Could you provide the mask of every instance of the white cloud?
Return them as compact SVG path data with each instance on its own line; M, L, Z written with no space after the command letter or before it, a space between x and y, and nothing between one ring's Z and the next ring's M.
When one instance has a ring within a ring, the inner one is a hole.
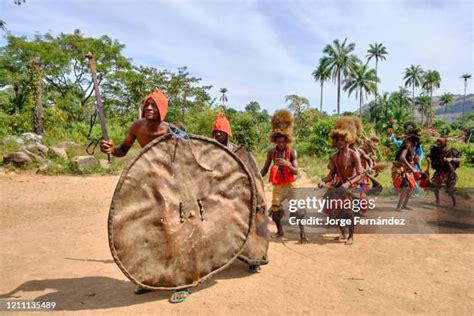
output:
M462 82L458 77L465 72L473 73L473 10L471 2L432 3L428 2L372 1L339 2L315 1L288 2L284 1L263 2L249 1L86 1L52 1L28 1L20 7L4 0L0 5L3 17L12 33L30 35L37 31L70 32L79 27L88 36L108 35L126 45L125 55L138 64L171 69L186 65L192 74L203 78L203 83L215 85L212 94L217 97L219 88L227 87L230 104L241 109L250 101L256 100L271 111L282 106L285 94L299 94L309 98L313 106L319 107L319 85L314 82L311 75L324 46L337 38L347 38L356 44L356 54L364 59L369 43L380 42L387 47L389 54L386 61L379 63L379 74L382 80L379 90L392 91L402 84L402 71L411 64L419 64L426 69L435 69L441 72L442 84L440 91L462 92ZM325 90L325 105L331 112L336 106L336 89L332 83L327 83ZM358 102L343 93L342 110L356 110Z

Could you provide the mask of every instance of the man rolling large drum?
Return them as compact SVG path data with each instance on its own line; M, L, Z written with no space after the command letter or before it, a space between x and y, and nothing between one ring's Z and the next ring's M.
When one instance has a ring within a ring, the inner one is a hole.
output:
M125 156L136 138L143 149L123 172L114 194L108 218L109 244L114 260L125 275L138 286L135 293L140 294L148 290L175 290L169 301L174 302L182 301L190 293L182 290L195 286L227 266L243 252L254 224L256 204L255 182L250 172L243 162L230 150L205 137L182 134L173 130L163 121L166 115L167 100L161 91L156 91L145 100L143 114L145 118L134 122L127 136L121 145L116 147L110 142L102 141L101 146L102 151L117 156Z
M218 114L213 124L213 138L223 145L227 147L235 153L244 163L252 174L256 184L257 202L255 216L255 224L249 237L246 249L240 254L239 259L249 264L249 272L255 273L260 271L260 266L268 263L268 255L267 255L269 243L268 232L268 227L269 219L265 213L266 207L266 203L263 180L261 176L254 157L248 149L244 146L238 146L230 142L229 138L232 137L231 125L224 114Z

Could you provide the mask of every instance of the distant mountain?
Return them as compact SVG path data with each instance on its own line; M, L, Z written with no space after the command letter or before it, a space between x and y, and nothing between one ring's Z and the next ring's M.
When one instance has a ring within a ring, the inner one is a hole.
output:
M433 109L436 119L440 119L448 121L452 121L462 116L464 95L454 95L454 102L448 105L446 115L445 114L445 107L441 103L439 96L433 97L433 101L434 109ZM472 112L474 112L474 94L466 95L465 108L465 114Z
M462 116L464 95L454 95L454 102L448 105L446 115L445 114L445 107L441 103L440 96L433 96L433 110L435 115L435 119L441 119L450 122ZM470 94L466 96L465 107L465 114L467 114L474 111L474 94ZM420 113L416 110L415 115L418 121L421 117ZM363 112L364 111L368 110L368 104L365 104L362 108ZM358 110L353 113L358 114Z

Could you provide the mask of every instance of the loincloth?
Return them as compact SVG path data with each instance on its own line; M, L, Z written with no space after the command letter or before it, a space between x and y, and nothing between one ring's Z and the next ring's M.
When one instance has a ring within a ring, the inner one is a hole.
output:
M444 183L446 186L446 192L450 193L451 192L453 191L458 179L457 175L455 172L445 171L435 171L435 172L431 180L431 183L434 188L440 188Z
M396 193L398 193L399 189L402 188L406 188L415 189L416 187L416 181L414 176L412 172L407 171L401 162L397 161L396 160L393 164L391 171L391 176L393 185Z

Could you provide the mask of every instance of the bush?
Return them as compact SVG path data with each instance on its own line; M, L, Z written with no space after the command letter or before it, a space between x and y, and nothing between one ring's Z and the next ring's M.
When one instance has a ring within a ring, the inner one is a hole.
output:
M462 161L468 164L474 164L474 146L469 144L462 143L458 143L453 146L456 148L461 152L462 156Z
M32 113L28 111L23 112L19 114L10 115L0 111L0 137L3 138L8 135L16 135L21 134L26 132L30 132L33 130L32 121Z
M337 117L333 116L334 117L327 117L320 120L313 126L312 136L310 138L310 147L308 147L308 153L316 156L321 157L326 156L332 152L331 143L329 136L330 131L334 128Z
M292 145L292 148L296 150L299 156L314 155L313 148L313 144L309 141L299 141L301 142L297 142Z

